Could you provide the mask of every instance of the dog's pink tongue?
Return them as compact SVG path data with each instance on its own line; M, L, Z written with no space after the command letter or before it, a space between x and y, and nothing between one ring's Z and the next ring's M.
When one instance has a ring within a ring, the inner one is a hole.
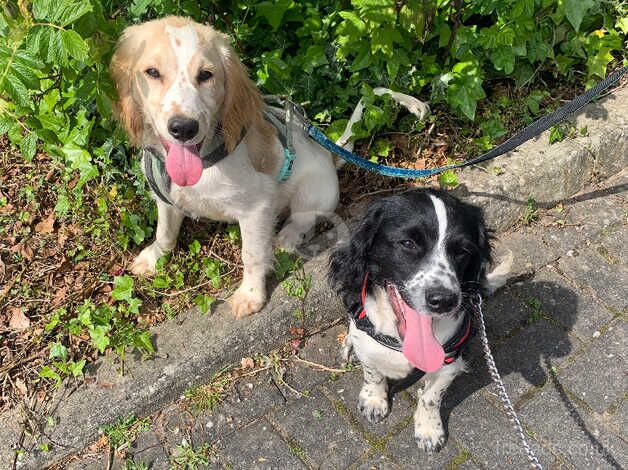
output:
M409 362L419 369L425 372L434 372L440 369L444 363L445 353L441 345L434 336L432 328L432 317L430 316L421 314L412 309L402 301L403 305L406 327L405 335L403 341L402 352Z
M195 146L186 146L179 144L173 144L169 144L167 155L165 161L166 170L173 181L180 186L188 186L196 184L200 178L203 170L202 160Z

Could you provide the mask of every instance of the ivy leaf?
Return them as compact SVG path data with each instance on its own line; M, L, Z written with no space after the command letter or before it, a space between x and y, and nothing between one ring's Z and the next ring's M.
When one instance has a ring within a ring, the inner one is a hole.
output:
M588 76L594 75L601 78L605 78L607 66L610 62L614 60L613 56L608 48L601 48L596 54L589 57L587 61Z
M21 152L24 159L30 162L35 155L36 151L36 146L38 137L36 132L32 131L26 135L23 139L20 148Z
M90 338L92 343L98 350L102 354L105 350L110 344L110 339L107 335L111 328L111 326L107 325L98 325L94 327L89 329Z
M192 300L202 314L206 314L210 309L212 304L215 302L216 298L212 296L208 295L199 294Z
M459 183L458 178L456 174L453 170L447 170L443 172L438 176L438 181L441 186L446 187L456 187Z
M115 300L127 300L131 299L133 291L133 286L134 282L132 278L127 275L122 276L118 276L114 277L114 288L111 293L112 298Z
M564 9L565 15L573 27L576 32L578 32L582 21L587 11L588 10L595 5L594 0L564 0Z
M470 61L457 63L452 70L454 76L447 89L447 101L455 110L460 112L471 120L474 120L477 102L486 96L482 86L482 82L481 71L477 63Z
M491 51L491 59L496 70L503 70L505 74L509 75L513 72L515 63L515 57L513 53L512 48L502 46Z
M66 361L67 357L67 349L64 345L59 342L54 342L56 343L53 343L50 349L49 358L52 359L58 358L62 360L62 361Z
M67 55L71 56L80 61L85 61L88 57L89 47L87 44L78 33L72 30L66 30L61 32L62 43Z
M140 333L135 335L133 342L138 349L144 353L151 353L155 352L155 350L151 339L151 335L149 330L145 330Z
M40 370L38 375L43 378L49 378L55 381L55 386L58 388L61 384L61 379L60 375L51 368L49 366L45 366Z
M83 370L86 363L86 359L81 359L80 361L76 362L72 361L68 364L68 368L74 377L78 377L83 375Z

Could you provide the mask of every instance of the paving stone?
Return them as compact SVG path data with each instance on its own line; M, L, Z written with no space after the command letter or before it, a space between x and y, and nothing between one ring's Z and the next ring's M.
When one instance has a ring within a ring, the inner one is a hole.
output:
M393 462L386 456L373 456L364 463L358 466L355 470L399 470L401 467Z
M544 226L543 231L543 239L551 246L556 247L563 253L580 246L585 240L594 238L604 229L615 224L621 223L625 213L619 200L613 197L600 197L572 204L568 202L564 205L565 211L559 214L555 209L547 212L556 221L563 221L564 226Z
M131 458L137 463L143 462L152 470L165 470L170 468L170 459L166 454L156 433L152 431L150 431L140 434L128 452L130 458Z
M527 301L539 301L539 307L542 312L552 318L557 320L569 330L573 331L583 339L589 339L603 325L609 322L613 317L612 313L593 299L589 294L578 292L559 275L547 267L537 272L533 280L519 283L516 288L518 295Z
M328 393L328 397L333 400L339 400L349 412L364 428L366 432L374 436L380 437L386 435L391 432L396 425L413 414L414 406L409 399L407 399L403 393L399 393L394 396L390 414L382 421L376 424L369 423L357 409L358 396L362 386L363 378L362 370L357 370L345 374L338 380L330 382L324 386ZM409 389L409 391L416 390L416 385Z
M616 404L627 392L627 383L625 379L626 365L625 355L626 351L626 325L623 321L616 322L603 336L594 340L589 349L563 371L560 375L560 379L568 389L572 391L598 413L603 413L612 405Z
M557 391L554 383L550 383L538 394L520 411L519 415L526 425L530 427L539 438L560 452L573 467L579 469L606 468L625 468L628 464L628 445L623 441L611 433L601 424L587 415L587 413L570 400L563 390Z
M292 452L286 443L272 430L272 426L266 420L260 420L227 437L222 441L218 443L218 449L233 469L259 470L268 469L303 469L308 468Z
M92 454L83 456L80 458L66 463L64 468L67 470L102 470L103 468L107 468L107 461L108 457L103 453L99 453L97 454ZM118 469L120 464L114 464L112 468L116 470L116 465Z
M204 442L210 442L221 436L235 431L267 413L273 407L285 405L286 401L279 393L276 386L268 383L270 375L264 373L243 379L237 382L234 389L223 403L210 412L201 414L196 418L193 430L192 437Z
M418 448L417 444L414 438L414 422L412 422L389 440L387 447L391 456L405 468L410 469L422 468L429 469L438 469L442 468L458 454L458 450L455 446L448 442L439 453L428 453Z
M510 274L514 277L524 274L533 272L559 258L563 251L556 246L550 246L544 242L541 229L537 227L518 227L516 232L512 232L501 236L498 243L496 243L496 258L498 261L503 254L505 249L511 250L513 257L513 262Z
M512 428L508 418L482 397L474 395L463 402L452 411L449 423L449 431L451 438L460 443L470 451L476 461L486 468L528 468L528 462L526 454L519 441L518 436ZM552 454L532 438L527 439L540 462L545 468L550 468L555 459Z
M510 340L493 349L493 353L497 367L501 375L507 391L514 403L520 398L532 387L541 387L548 379L547 368L548 360L552 367L559 367L567 358L571 354L577 351L581 346L577 340L569 337L565 331L552 325L543 319L541 319L528 326ZM489 390L496 391L495 385L490 385Z
M601 231L599 235L592 244L593 249L602 256L611 264L628 265L628 258L626 248L628 245L628 223L621 223L606 228Z
M512 288L506 287L484 301L483 312L489 341L503 337L524 325L529 315L529 308L520 300L512 295Z
M334 469L347 467L368 450L368 445L362 437L360 432L347 423L334 409L333 404L318 390L309 398L302 398L273 413L270 418L291 438L295 439L318 469Z
M340 345L338 342L338 336L347 332L347 326L343 324L331 328L319 334L313 336L307 339L305 347L297 353L302 359L331 368L340 368ZM312 390L318 385L330 379L331 373L316 367L298 363L296 361L290 364L286 374L286 381L297 389L302 392Z
M611 264L603 257L590 248L586 248L574 253L578 256L567 256L559 259L559 267L565 275L574 280L581 286L588 286L592 288L603 302L610 305L620 311L625 311L628 307L627 297L625 293L628 282L628 268L624 266Z

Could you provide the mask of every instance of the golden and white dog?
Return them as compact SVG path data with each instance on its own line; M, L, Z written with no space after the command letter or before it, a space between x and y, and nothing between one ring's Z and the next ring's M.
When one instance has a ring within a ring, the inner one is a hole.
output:
M235 316L244 316L260 310L266 299L265 277L272 264L272 239L277 214L286 209L290 210L290 217L278 236L279 246L293 250L315 223L317 215L334 213L339 195L336 169L331 154L307 137L300 122L295 121L292 133L296 157L290 178L284 182L277 181L284 158L284 151L275 129L263 116L264 101L224 34L186 18L168 17L127 28L120 39L112 60L110 70L120 98L114 105L115 114L124 127L134 145L157 148L165 154L165 166L171 179L169 196L174 204L168 204L156 197L158 222L155 241L135 258L132 267L133 273L147 275L154 273L156 260L174 247L184 215L200 218L240 223L242 241L243 281L229 301ZM414 98L384 89L376 89L377 95L387 93L421 118L427 111L427 106ZM229 155L212 166L204 169L200 157L213 148L215 138L222 138ZM351 136L351 125L361 117L362 107L358 106L341 139L345 145Z

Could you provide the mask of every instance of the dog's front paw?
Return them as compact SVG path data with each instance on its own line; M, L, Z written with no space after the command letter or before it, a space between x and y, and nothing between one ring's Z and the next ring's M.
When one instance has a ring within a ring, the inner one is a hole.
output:
M371 389L366 391L364 387L360 393L358 404L358 409L367 420L372 423L377 423L384 419L388 415L390 410L389 405L388 396L374 393Z
M262 289L254 289L244 286L240 286L232 296L228 299L232 312L236 318L241 318L257 312L262 309L266 299L265 294Z
M355 354L352 342L348 333L344 338L340 353L341 361L344 364L350 364L356 362L357 358Z
M136 275L147 276L153 276L156 272L156 265L157 259L154 254L151 245L141 251L139 255L134 259L130 268L132 273Z
M421 422L419 423L415 422L415 439L419 448L429 453L439 452L442 448L446 439L445 433L439 417L437 420L428 420L428 422Z
M289 224L281 230L277 236L277 246L282 250L289 252L295 252L300 245L305 241L305 234L301 232L296 224Z

